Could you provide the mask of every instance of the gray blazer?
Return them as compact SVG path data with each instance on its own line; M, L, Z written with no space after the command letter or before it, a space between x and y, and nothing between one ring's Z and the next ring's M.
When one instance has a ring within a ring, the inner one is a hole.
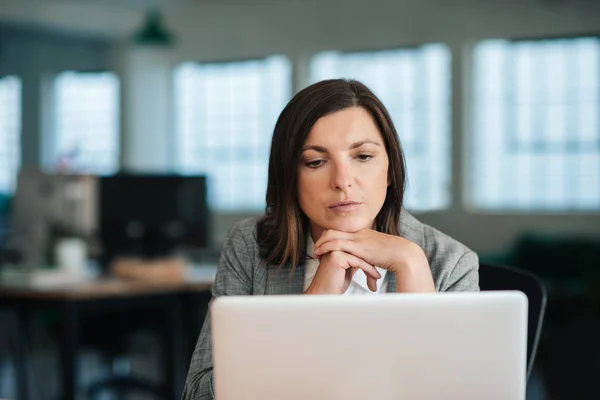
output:
M256 239L256 218L250 218L234 224L231 229L222 251L212 292L214 297L226 295L265 295L298 294L303 293L304 266L299 264L290 280L289 267L277 270L275 266L265 265L261 260ZM401 218L401 236L419 245L426 252L437 291L479 291L478 258L474 252L462 244L430 226L421 223L407 212L403 212ZM205 321L192 357L183 395L183 399L188 400L214 399L212 364L211 330L208 316ZM388 292L395 292L396 285L395 276L391 274L386 276L388 280Z

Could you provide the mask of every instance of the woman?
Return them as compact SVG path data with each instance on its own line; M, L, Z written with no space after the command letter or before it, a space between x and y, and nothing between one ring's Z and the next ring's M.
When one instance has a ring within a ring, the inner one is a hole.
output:
M266 214L258 220L248 219L234 225L223 248L212 295L335 294L362 294L394 292L478 291L478 259L476 254L463 245L433 228L419 222L402 208L406 174L404 158L397 134L387 111L377 97L359 81L329 80L317 83L299 92L282 111L273 134L269 165ZM192 358L183 399L213 399L211 336L210 324L207 318Z

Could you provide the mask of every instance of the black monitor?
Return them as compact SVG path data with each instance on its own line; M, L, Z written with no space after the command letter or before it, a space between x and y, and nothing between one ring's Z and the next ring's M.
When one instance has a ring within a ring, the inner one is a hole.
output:
M99 183L99 226L104 255L103 260L105 264L118 256L129 256L145 258L155 258L168 256L180 248L200 249L209 245L209 212L207 204L206 181L205 176L155 175L123 174L112 176L101 177Z

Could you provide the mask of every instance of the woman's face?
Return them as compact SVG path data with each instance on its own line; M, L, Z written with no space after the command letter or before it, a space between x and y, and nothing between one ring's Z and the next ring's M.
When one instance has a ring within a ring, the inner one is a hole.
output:
M368 112L360 107L352 107L321 117L312 127L302 149L298 183L298 196L300 207L309 219L313 240L317 240L325 229L333 229L346 232L355 232L364 228L372 228L375 220L385 200L388 183L388 157L383 139L375 123Z

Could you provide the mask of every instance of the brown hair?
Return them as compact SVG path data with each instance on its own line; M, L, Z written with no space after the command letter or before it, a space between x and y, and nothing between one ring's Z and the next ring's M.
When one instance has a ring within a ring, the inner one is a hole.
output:
M383 138L389 159L388 176L390 182L382 208L376 218L376 230L393 235L400 235L399 224L406 178L405 160L396 130L386 108L373 92L360 82L355 80L334 79L322 81L307 87L295 95L280 114L273 133L268 172L268 183L266 195L266 214L257 222L257 237L261 256L266 263L282 266L289 262L292 270L304 259L306 235L308 228L308 219L301 209L297 200L298 180L298 167L301 157L301 152L312 126L323 116L351 107L362 107L370 114Z

